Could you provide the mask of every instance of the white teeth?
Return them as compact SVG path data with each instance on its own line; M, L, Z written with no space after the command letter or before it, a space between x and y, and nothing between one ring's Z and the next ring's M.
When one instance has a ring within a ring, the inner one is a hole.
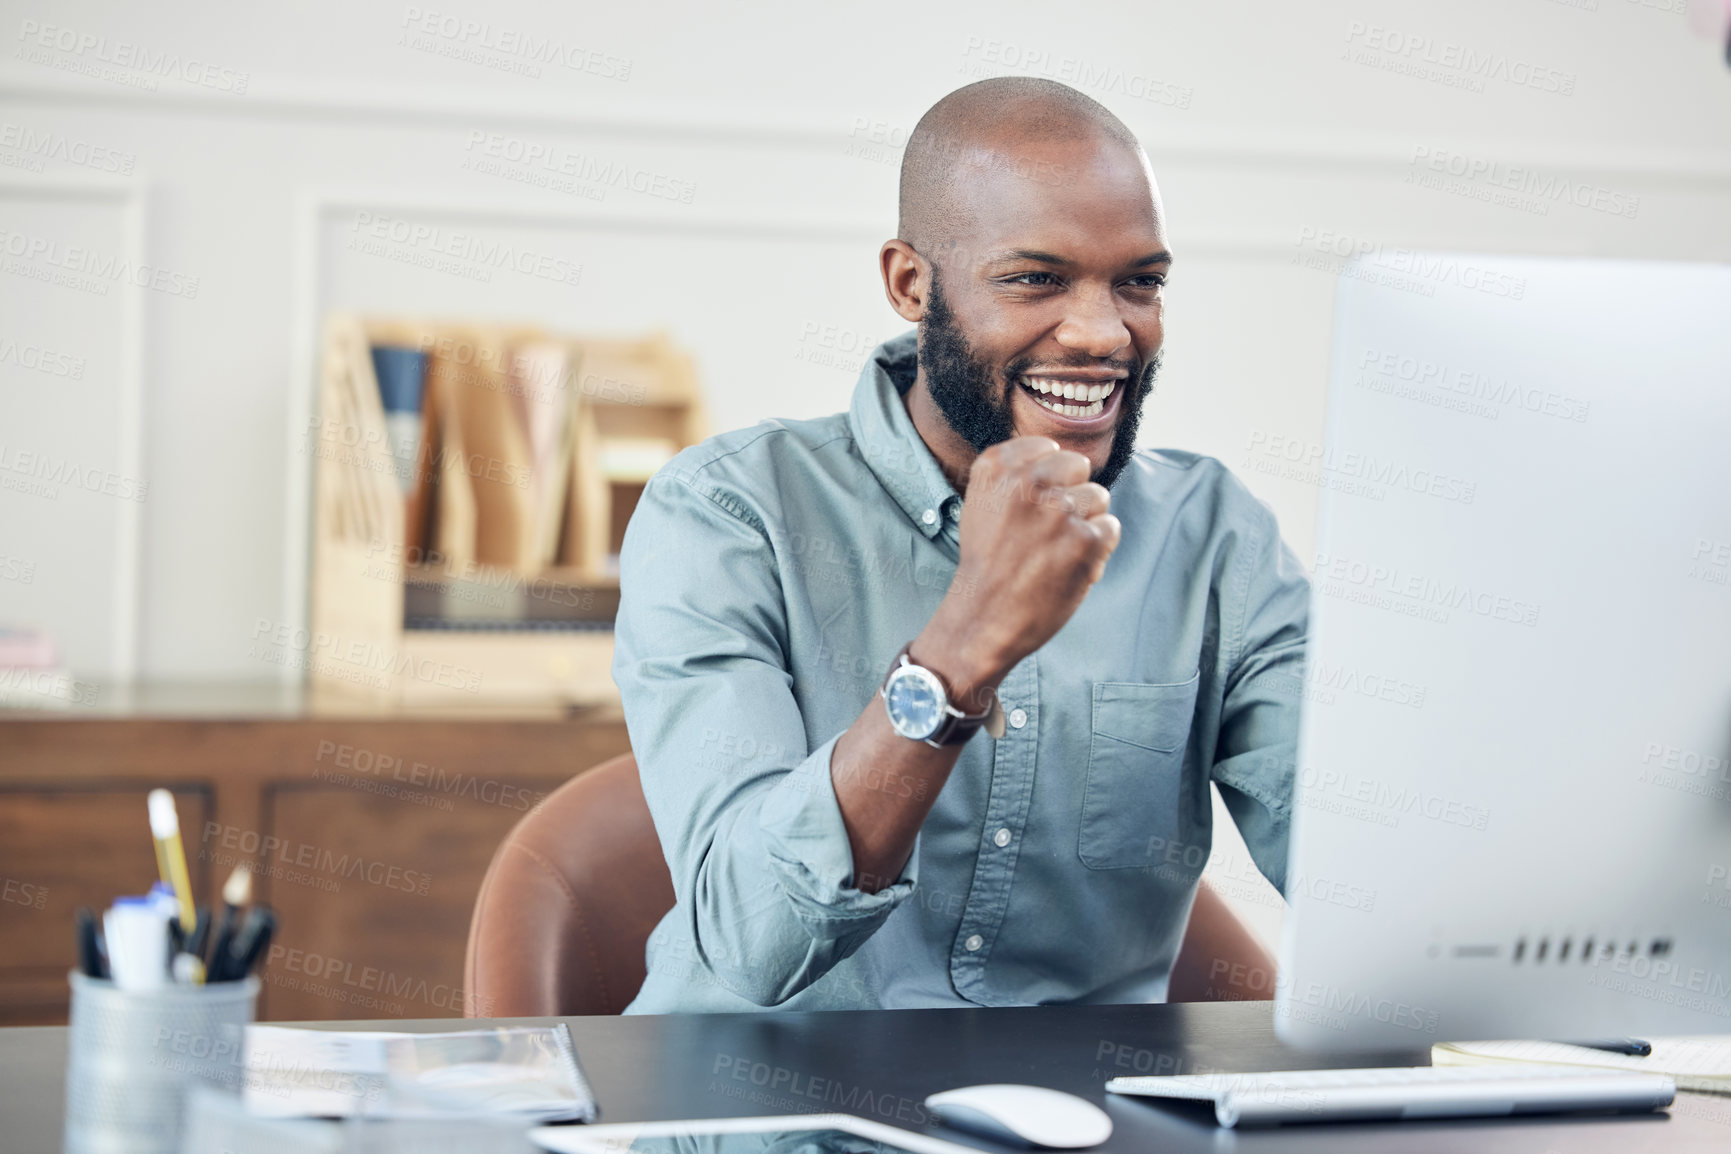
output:
M1048 400L1042 395L1035 400L1044 407L1067 417L1078 419L1084 419L1097 416L1103 411L1104 403L1098 400L1085 404L1064 404Z
M1089 402L1101 400L1110 395L1115 387L1115 381L1092 385L1060 381L1045 378L1027 377L1023 381L1028 387L1037 392L1071 400L1079 400Z
M1059 381L1045 378L1026 377L1023 382L1038 395L1036 401L1049 409L1067 417L1084 419L1099 415L1103 411L1105 399L1113 392L1116 382L1093 385ZM1077 404L1060 404L1056 398L1081 402Z

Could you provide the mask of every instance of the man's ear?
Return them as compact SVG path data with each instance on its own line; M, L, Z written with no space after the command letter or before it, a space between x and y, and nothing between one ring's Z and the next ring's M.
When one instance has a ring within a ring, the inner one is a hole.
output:
M885 242L880 251L880 269L889 303L899 316L912 323L921 323L925 318L930 281L929 271L923 258L905 240L893 239Z

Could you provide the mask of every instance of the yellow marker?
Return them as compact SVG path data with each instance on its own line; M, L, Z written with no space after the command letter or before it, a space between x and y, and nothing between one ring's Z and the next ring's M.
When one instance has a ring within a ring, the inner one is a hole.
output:
M179 921L184 935L191 937L198 917L191 889L190 878L179 829L178 816L172 795L166 789L154 789L148 796L149 817L159 869L163 882L173 890L179 906Z

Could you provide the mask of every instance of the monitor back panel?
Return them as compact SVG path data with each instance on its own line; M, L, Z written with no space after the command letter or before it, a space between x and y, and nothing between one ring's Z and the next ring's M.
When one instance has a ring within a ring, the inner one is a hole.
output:
M1444 1039L1731 1032L1731 269L1705 265L1407 254L1399 269L1371 260L1351 265L1339 284L1326 439L1301 463L1321 490L1307 678L1292 689L1304 698L1277 1026L1286 1040L1321 1049L1406 1048Z

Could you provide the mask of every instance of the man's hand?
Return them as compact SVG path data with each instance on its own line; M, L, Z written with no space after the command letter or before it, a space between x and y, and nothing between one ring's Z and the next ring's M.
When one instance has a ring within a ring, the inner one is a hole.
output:
M926 629L911 646L912 659L943 673L963 710L979 711L978 691L995 687L1014 665L1043 645L1071 618L1091 586L1098 581L1121 536L1120 522L1109 513L1109 491L1089 479L1091 464L1083 454L1064 450L1050 438L1025 435L987 448L972 464L961 519L960 563L952 586Z
M1073 614L1102 572L1120 537L1121 525L1108 511L1108 490L1089 481L1089 459L1042 437L1020 437L990 447L971 467L961 519L961 555L955 580L926 627L910 646L910 658L943 676L954 706L972 714L981 712L1008 671L1052 637ZM853 856L855 885L873 893L901 873L923 822L960 754L961 744L935 748L897 736L875 697L835 745L829 769Z

